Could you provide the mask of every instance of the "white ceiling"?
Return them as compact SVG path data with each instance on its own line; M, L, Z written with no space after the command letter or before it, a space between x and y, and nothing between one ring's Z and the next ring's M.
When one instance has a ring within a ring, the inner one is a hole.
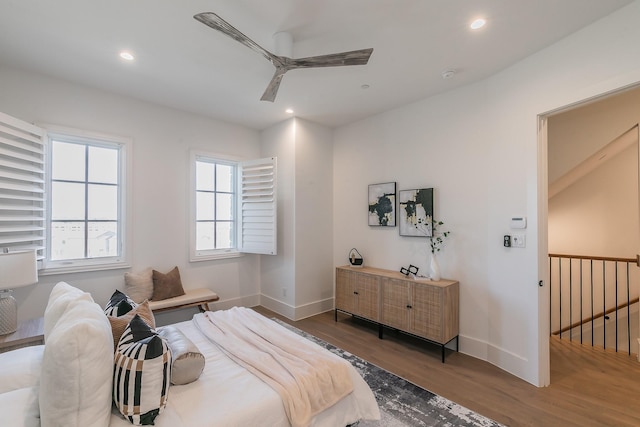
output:
M633 1L631 0L209 0L0 0L0 64L34 71L109 91L262 130L289 117L284 109L293 108L297 116L332 127L341 125L483 79ZM294 37L293 57L303 57L372 47L374 51L367 66L292 70L285 75L274 103L259 100L274 72L273 66L261 56L233 40L193 19L193 15L205 11L215 12L267 50L274 51L273 33L286 30ZM483 30L474 32L467 27L479 15L489 22ZM137 55L134 63L126 63L117 56L124 48ZM456 76L445 81L440 75L444 69L456 69Z

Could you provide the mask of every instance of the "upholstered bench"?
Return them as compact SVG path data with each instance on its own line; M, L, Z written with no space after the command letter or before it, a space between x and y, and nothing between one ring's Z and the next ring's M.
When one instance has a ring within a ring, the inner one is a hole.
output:
M200 311L208 311L209 309L208 303L217 301L219 298L217 294L209 289L205 288L200 288L198 289L185 289L185 294L179 296L157 301L149 300L149 306L153 312L159 312L198 306Z

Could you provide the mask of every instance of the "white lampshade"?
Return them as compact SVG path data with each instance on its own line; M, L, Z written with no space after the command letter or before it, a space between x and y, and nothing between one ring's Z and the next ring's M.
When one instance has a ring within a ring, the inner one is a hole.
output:
M25 251L4 253L0 252L0 336L14 332L17 328L17 305L15 300L10 294L10 290L20 287L31 285L38 281L37 272L36 251Z
M13 289L33 284L38 281L37 271L36 254L35 250L18 252L0 253L0 289Z

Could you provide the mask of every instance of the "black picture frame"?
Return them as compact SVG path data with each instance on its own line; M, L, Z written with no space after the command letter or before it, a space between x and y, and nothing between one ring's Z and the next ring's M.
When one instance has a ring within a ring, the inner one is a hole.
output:
M368 226L379 226L396 227L396 182L387 182L389 183L372 184L368 186Z
M432 233L429 219L433 218L434 205L433 204L433 188L423 188L425 189L401 190L399 193L399 232L401 236L420 237L430 237Z

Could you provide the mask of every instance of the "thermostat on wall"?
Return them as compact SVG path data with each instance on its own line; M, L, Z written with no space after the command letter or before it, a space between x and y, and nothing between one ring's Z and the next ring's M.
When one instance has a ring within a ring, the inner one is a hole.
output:
M512 217L511 220L510 227L514 229L522 229L526 228L526 217Z

